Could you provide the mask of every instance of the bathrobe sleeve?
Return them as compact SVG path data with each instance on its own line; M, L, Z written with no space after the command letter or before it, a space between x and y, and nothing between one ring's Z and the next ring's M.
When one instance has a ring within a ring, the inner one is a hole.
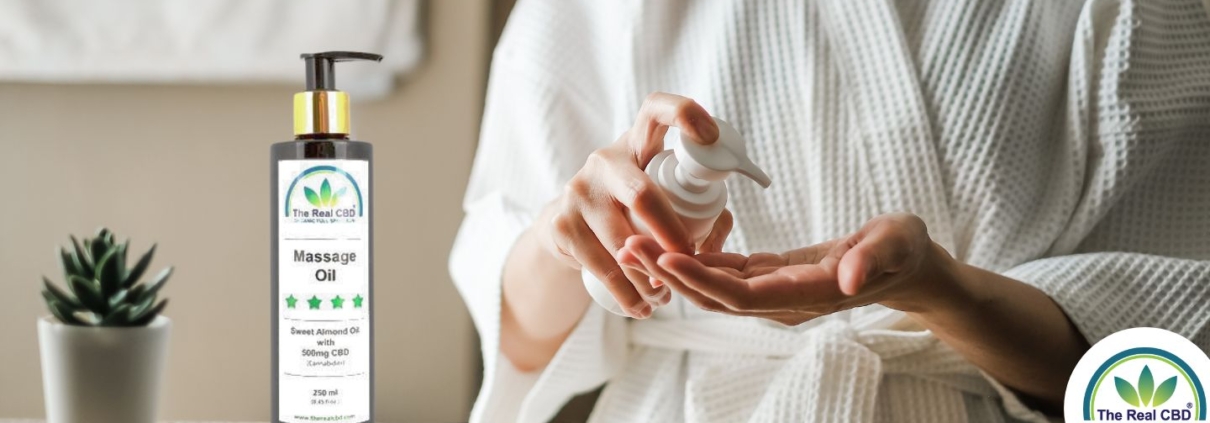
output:
M1210 349L1210 234L1210 124L1210 70L1203 65L1210 57L1210 18L1201 1L1185 1L1187 8L1143 8L1120 1L1088 1L1078 23L1070 70L1067 125L1064 141L1074 145L1069 156L1056 158L1081 187L1066 227L1058 235L1049 256L1009 268L1004 274L1033 284L1052 296L1091 343L1122 329L1143 326L1161 327L1183 335L1205 349Z
M1184 7L1145 8L1132 2L1087 1L1077 28L1069 76L1068 116L1064 139L1072 145L1071 155L1057 158L1079 187L1069 222L1054 243L1049 257L1023 263L1004 271L1004 275L1035 285L1055 300L1090 344L1115 332L1132 327L1158 327L1178 333L1205 350L1210 350L1210 188L1210 83L1210 70L1203 65L1210 57L1210 20L1201 1L1187 1ZM1010 391L1004 389L1006 409L1022 419L1031 414Z
M592 53L594 41L593 29L575 24L593 21L568 15L582 12L574 2L522 2L516 7L494 56L489 81L480 139L464 202L465 216L451 253L450 272L468 308L480 336L485 378L471 417L471 422L523 422L548 420L575 394L589 391L602 384L620 365L625 356L625 320L591 306L546 369L531 373L520 373L499 351L502 270L514 242L531 225L543 206L560 194L565 183L581 167L590 152L613 141L619 134L613 126L603 81L594 72L596 58L578 56Z

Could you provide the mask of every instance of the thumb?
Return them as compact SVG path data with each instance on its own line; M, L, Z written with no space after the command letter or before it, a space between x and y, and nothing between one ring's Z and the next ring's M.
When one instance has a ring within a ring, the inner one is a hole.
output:
M630 131L628 144L630 149L635 155L636 162L642 169L658 153L664 149L663 140L669 127L677 127L692 140L701 144L711 144L718 140L719 132L718 126L706 110L692 99L674 94L655 92L646 98Z
M856 295L871 279L886 273L894 273L902 270L913 253L913 244L910 236L891 220L880 220L859 231L848 243L851 247L842 256L837 269L837 278L841 291L847 295Z
M842 257L837 269L837 278L840 290L846 295L851 296L858 294L867 281L876 275L878 268L878 257L873 248L867 243L860 243L847 251Z

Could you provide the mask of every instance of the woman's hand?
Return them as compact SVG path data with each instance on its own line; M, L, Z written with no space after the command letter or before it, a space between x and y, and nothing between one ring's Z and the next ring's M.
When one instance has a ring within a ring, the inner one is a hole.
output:
M1003 384L1021 394L1024 401L1051 413L1059 413L1068 376L1089 344L1053 300L1037 288L1011 278L959 262L931 240L923 221L914 215L898 213L875 217L853 235L778 255L765 253L748 256L726 253L710 253L693 256L664 250L649 237L632 236L618 253L619 261L626 267L651 274L703 309L734 315L762 317L792 326L834 312L875 303L903 311L964 357Z
M531 226L517 240L507 257L502 276L501 327L500 350L521 371L537 370L548 364L575 326L592 300L580 282L582 268L587 269L606 285L617 301L630 316L641 318L650 316L653 303L665 303L671 299L669 288L654 285L642 273L620 267L614 257L629 236L635 233L628 218L640 219L653 231L651 241L662 250L692 254L693 250L688 234L663 193L642 170L657 153L663 150L663 139L669 127L676 126L692 140L706 145L718 139L718 127L702 107L688 98L655 92L643 104L633 126L611 145L593 153L582 168L566 185L564 194L549 203ZM730 229L731 220L728 214L719 220L703 247L720 245Z
M581 170L566 184L564 194L546 207L535 228L539 242L549 253L575 269L586 268L604 283L622 308L633 318L649 317L654 306L667 303L672 296L667 287L654 285L647 276L635 270L621 268L614 256L635 232L628 219L628 213L642 220L652 231L651 241L662 250L690 254L694 252L689 235L663 192L643 171L648 162L663 149L663 139L669 127L676 126L696 142L709 145L718 139L719 129L704 108L688 98L664 93L654 93L646 99L632 127L611 145L593 152ZM724 236L729 230L731 220L718 219L726 227L714 231ZM708 240L708 244L721 244L721 240Z
M950 281L955 261L929 238L924 222L915 215L899 213L883 215L872 219L853 235L781 254L760 253L747 256L731 253L708 253L695 256L665 250L650 237L636 236L630 238L618 254L619 262L629 269L647 274L664 282L679 294L703 309L727 314L762 317L789 325L796 325L820 316L855 307L876 303L906 311L919 310L936 303L947 289L939 286Z

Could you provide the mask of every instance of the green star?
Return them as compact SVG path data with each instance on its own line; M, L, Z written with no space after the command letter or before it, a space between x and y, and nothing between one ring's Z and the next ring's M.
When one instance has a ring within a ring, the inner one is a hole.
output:
M287 307L292 309L296 308L296 302L299 300L296 298L291 294L290 296L285 299L287 303Z
M332 305L334 309L342 308L344 300L338 295L331 299Z
M310 309L320 309L320 306L322 302L323 301L313 295L311 299L307 300Z
M364 298L362 297L358 294L357 296L352 299L354 304L355 309L356 308L361 308Z

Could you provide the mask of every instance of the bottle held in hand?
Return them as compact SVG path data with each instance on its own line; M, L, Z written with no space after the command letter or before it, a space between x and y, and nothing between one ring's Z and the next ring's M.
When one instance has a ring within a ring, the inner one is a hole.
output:
M747 156L745 141L738 131L724 120L714 118L719 130L718 142L708 145L703 145L684 138L674 148L658 153L645 168L646 173L664 192L692 238L695 246L705 240L714 224L725 208L728 196L724 180L734 172L746 176L765 188L771 185L771 178ZM586 269L582 271L583 284L595 302L616 315L626 315L605 284ZM647 235L652 234L643 221L632 214L629 219L636 232Z

